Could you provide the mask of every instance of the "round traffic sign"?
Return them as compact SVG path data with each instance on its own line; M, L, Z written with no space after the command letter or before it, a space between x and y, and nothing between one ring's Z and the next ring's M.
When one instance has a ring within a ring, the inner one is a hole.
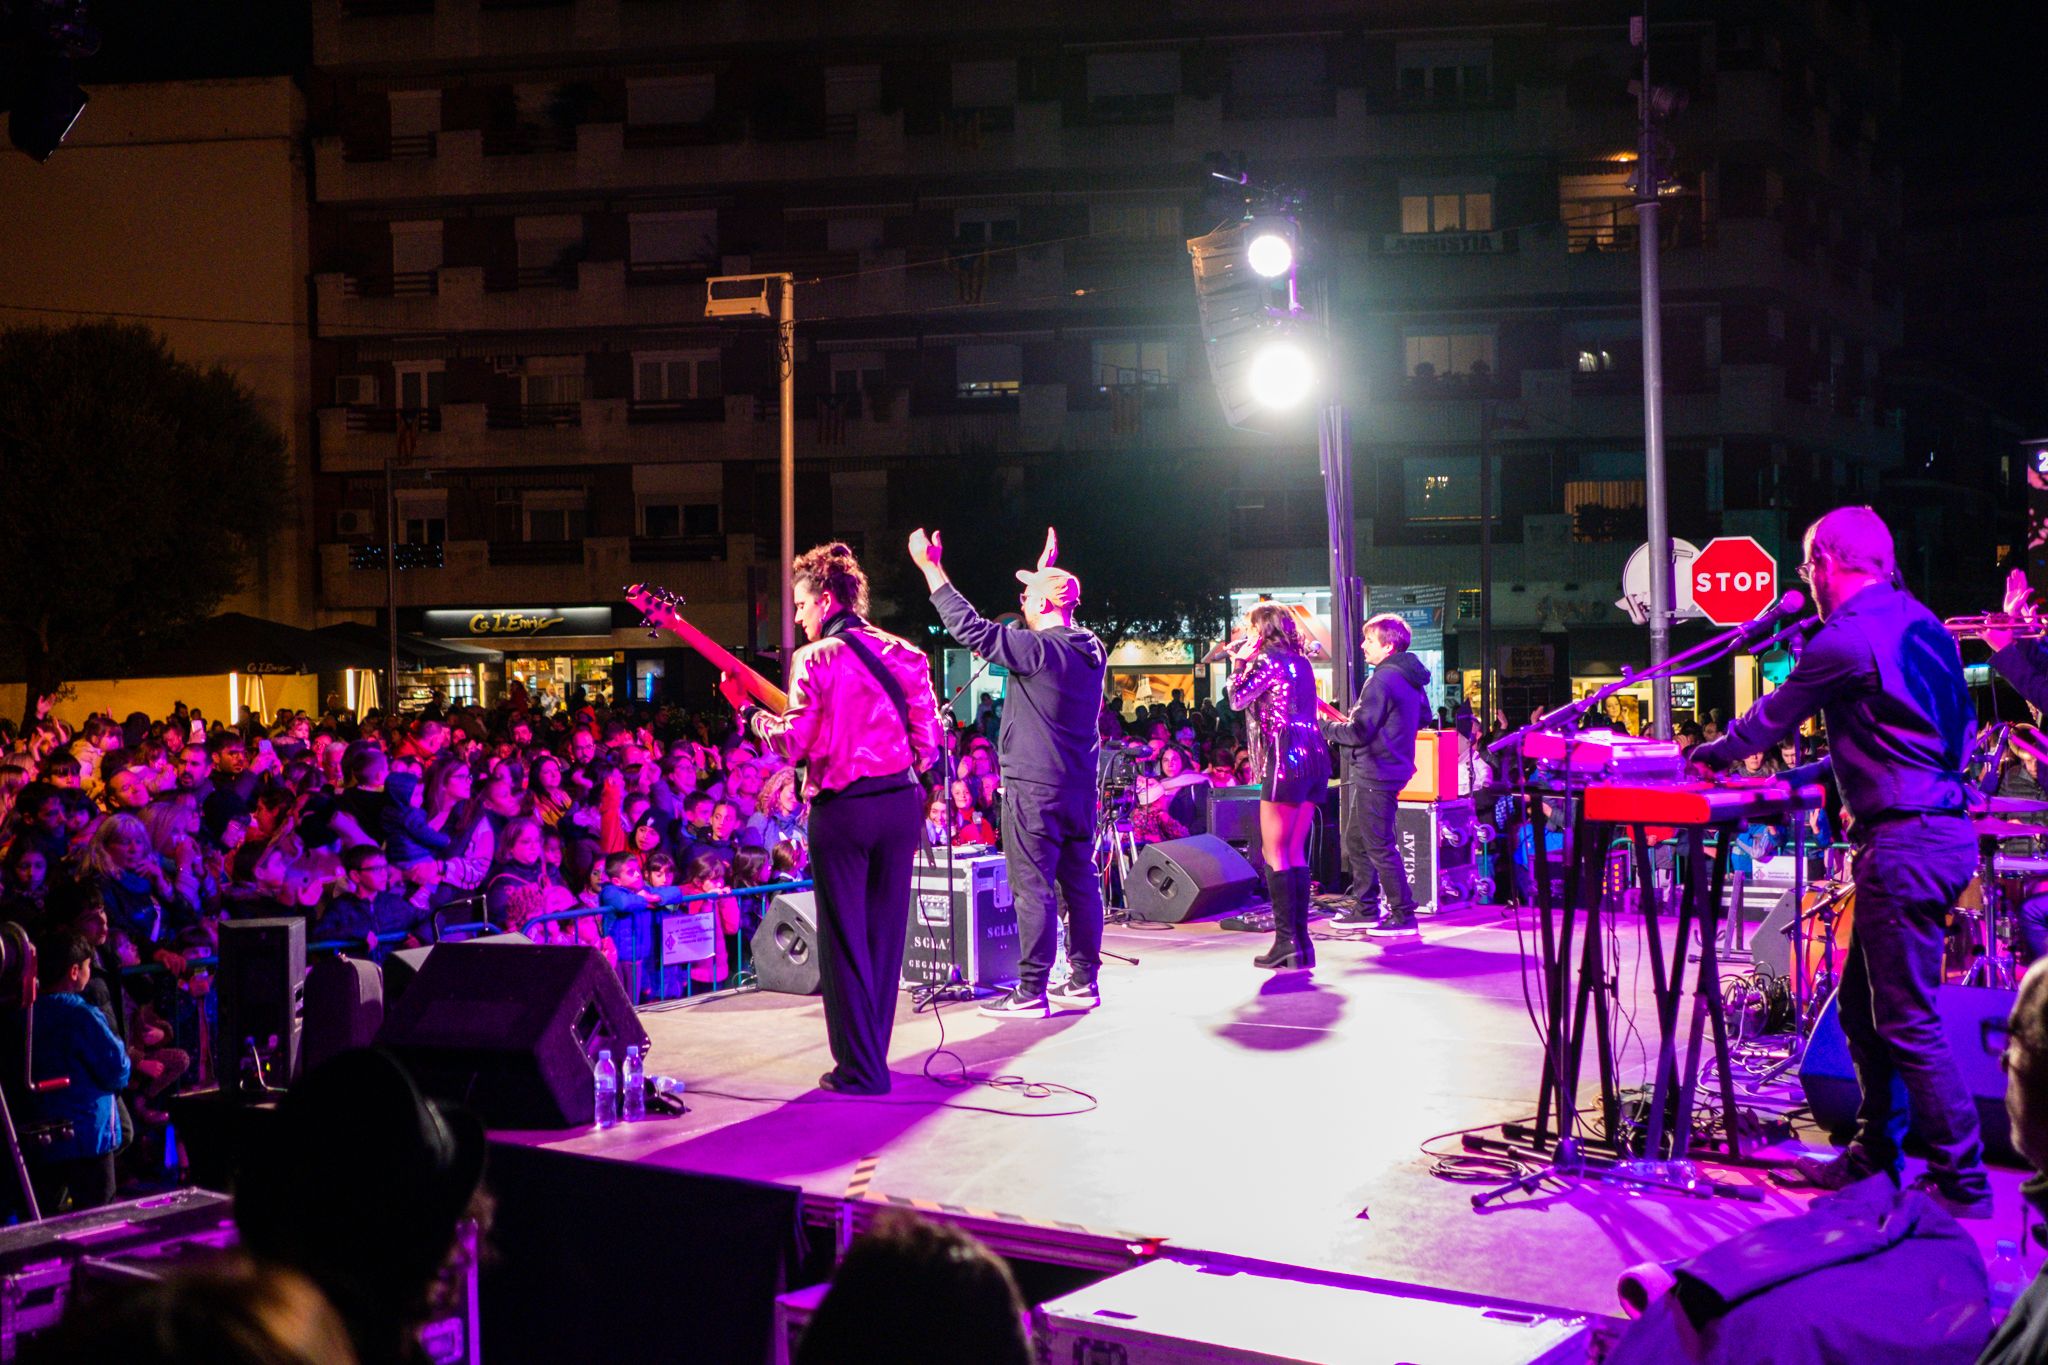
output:
M1718 537L1703 548L1689 569L1694 604L1716 625L1731 626L1748 622L1776 602L1778 591L1775 559L1754 539L1747 536Z

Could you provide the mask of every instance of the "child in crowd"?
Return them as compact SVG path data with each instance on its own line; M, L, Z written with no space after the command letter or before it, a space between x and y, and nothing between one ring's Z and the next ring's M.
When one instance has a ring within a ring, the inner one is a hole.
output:
M37 1151L31 1173L41 1211L46 1215L98 1207L111 1199L115 1188L114 1156L121 1134L115 1098L130 1080L129 1056L103 1016L82 994L91 977L94 952L83 936L72 929L48 931L38 949L38 978L40 993L33 1007L32 1079L37 1082L65 1079L63 1088L36 1091L31 1100L37 1120L43 1124L69 1124L70 1132Z

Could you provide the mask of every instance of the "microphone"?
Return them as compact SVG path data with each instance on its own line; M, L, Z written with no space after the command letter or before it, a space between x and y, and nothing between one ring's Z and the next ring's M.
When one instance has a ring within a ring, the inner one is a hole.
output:
M1744 644L1761 640L1771 635L1782 623L1806 609L1807 601L1805 594L1795 589L1785 593L1772 605L1738 628L1738 639Z

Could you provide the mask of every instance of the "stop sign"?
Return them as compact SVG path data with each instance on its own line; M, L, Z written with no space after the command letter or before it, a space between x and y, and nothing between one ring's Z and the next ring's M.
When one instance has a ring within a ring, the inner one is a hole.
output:
M1757 616L1777 600L1776 561L1756 540L1748 536L1718 537L1701 550L1690 566L1693 602L1713 624L1727 626L1742 624Z

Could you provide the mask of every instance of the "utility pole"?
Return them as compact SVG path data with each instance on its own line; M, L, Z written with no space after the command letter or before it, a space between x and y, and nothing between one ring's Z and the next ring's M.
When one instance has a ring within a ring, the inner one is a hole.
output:
M1479 708L1475 721L1477 735L1485 735L1492 722L1493 708L1492 678L1494 662L1491 624L1493 579L1492 510L1492 437L1495 413L1493 400L1482 400L1480 411L1479 486L1478 491L1480 523L1478 609L1479 671Z
M786 680L795 648L792 560L795 556L794 501L794 284L794 276L785 272L710 277L707 283L706 317L748 316L774 317L777 322L777 351L779 366L780 487L779 508L781 575L780 644ZM770 283L780 287L779 299L772 309L769 298Z
M396 679L398 651L396 569L396 543L395 456L387 455L384 461L385 531L384 553L386 574L386 592L385 609L387 632L386 696L382 702L386 716L396 714L398 694Z
M1673 592L1673 560L1668 518L1661 342L1661 288L1659 254L1659 191L1663 176L1653 123L1647 2L1644 13L1631 21L1631 35L1642 56L1638 93L1639 135L1635 183L1641 287L1642 358L1646 454L1645 489L1650 567L1650 665L1654 672L1669 658ZM1661 677L1652 682L1654 736L1662 741L1672 738L1670 681Z

